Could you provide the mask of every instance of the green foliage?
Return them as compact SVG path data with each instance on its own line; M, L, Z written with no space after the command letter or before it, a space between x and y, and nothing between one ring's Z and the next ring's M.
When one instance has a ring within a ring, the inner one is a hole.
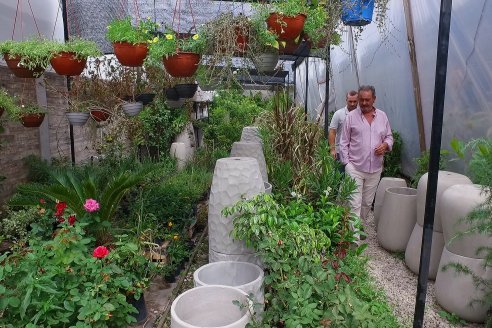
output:
M45 113L45 109L33 104L24 104L23 99L14 97L9 95L4 89L0 89L0 107L4 109L8 113L10 118L13 119L19 120L22 115L26 114Z
M306 20L303 29L304 33L308 35L311 42L314 46L322 39L327 37L327 32L325 26L328 15L327 11L325 7L321 5L317 5L309 7Z
M16 99L8 94L4 89L0 89L0 108L2 108L8 113L13 115L16 113L20 112L20 109L16 102Z
M131 17L127 17L122 19L115 19L111 21L107 28L107 32L106 36L110 42L128 42L134 44L153 42L154 37L152 33L157 29L158 25L148 18L140 20L137 26L133 26L131 21Z
M420 179L424 174L428 172L429 163L430 157L429 151L425 150L427 151L423 151L420 157L414 159L417 165L416 171L411 179L411 184L410 184L412 188L416 188ZM449 152L443 148L440 153L440 158L439 167L440 171L446 169Z
M270 3L271 5L266 8L264 8L270 12L276 12L286 16L291 16L289 17L295 16L299 14L307 14L309 11L309 7L305 1L293 0L275 0Z
M439 316L445 319L453 326L461 326L466 324L467 322L458 317L455 313L450 313L444 310L442 310L438 312Z
M41 216L39 213L39 209L35 207L28 207L30 208L22 209L15 211L9 208L6 212L6 217L0 220L0 236L1 236L12 241L18 241L25 242L27 238L28 234L28 229L30 225L35 222L40 222Z
M384 155L384 164L383 168L382 177L401 177L401 163L402 143L402 139L400 135L397 131L393 130L392 132L393 136L393 141L394 139L392 150Z
M17 56L21 57L20 65L29 69L34 69L38 67L46 68L49 65L51 57L51 48L50 43L42 39L33 39L25 41L16 41L10 40L0 43L0 53L8 54L9 58L13 58Z
M471 159L469 160L467 169L473 182L485 186L492 186L492 139L479 139L473 140L465 144L457 139L452 139L451 144L452 148L460 159L465 159L466 154L471 153Z
M29 155L23 159L24 164L27 168L28 173L27 174L27 179L29 182L36 183L44 184L48 183L52 181L51 172L53 168L48 162L35 155Z
M190 52L199 54L203 53L207 43L206 33L199 31L191 37L179 38L174 31L169 31L164 33L164 36L154 39L155 42L151 43L149 51L149 59L155 63L161 62L164 56L166 58L179 52Z
M65 43L51 42L51 49L53 56L61 52L71 52L75 53L77 59L86 59L89 57L97 57L103 55L95 42L78 38L74 38Z

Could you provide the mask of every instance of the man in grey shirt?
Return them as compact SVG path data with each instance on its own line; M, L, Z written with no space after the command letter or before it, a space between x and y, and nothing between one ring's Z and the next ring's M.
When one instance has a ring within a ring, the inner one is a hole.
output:
M346 117L349 112L357 108L358 102L358 94L356 90L352 90L347 93L346 98L346 106L336 111L333 116L331 122L329 126L329 134L328 139L330 147L330 152L332 156L336 159L340 160L340 152L339 147L340 139L344 122Z

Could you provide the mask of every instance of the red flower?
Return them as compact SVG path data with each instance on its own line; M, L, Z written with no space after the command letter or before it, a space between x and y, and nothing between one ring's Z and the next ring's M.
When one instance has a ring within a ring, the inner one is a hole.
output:
M93 257L100 258L100 259L104 258L109 254L109 250L104 246L98 246L98 247L94 249L93 253Z
M65 222L65 219L63 217L59 217L58 220L59 223L61 223Z
M284 243L283 242L282 240L278 240L277 245L280 246Z
M45 204L47 202L42 198L40 198L39 201L41 204Z
M75 215L72 215L68 217L68 222L70 226L74 225L74 224L76 220L76 219Z
M56 205L56 211L55 216L59 217L63 215L64 211L67 207L66 203L64 202L58 202Z

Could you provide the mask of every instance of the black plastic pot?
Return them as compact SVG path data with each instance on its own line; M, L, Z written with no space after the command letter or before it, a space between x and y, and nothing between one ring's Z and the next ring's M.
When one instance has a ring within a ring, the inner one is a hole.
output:
M153 100L155 96L155 94L153 93L144 93L136 96L136 102L142 102L144 106L150 104Z
M175 89L177 88L169 88L165 91L166 94L166 98L169 100L177 101L180 98L177 90Z
M148 315L148 314L145 302L144 295L142 294L138 300L134 299L133 295L128 296L127 298L127 302L136 308L138 312L133 314L132 314L137 321L137 325L145 321Z
M197 84L177 84L175 87L176 91L177 90L179 97L180 98L192 98L197 90L198 86Z

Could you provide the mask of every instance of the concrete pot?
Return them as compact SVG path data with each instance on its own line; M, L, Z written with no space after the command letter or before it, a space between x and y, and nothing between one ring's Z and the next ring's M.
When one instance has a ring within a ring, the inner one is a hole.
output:
M435 293L437 302L448 312L454 313L463 319L473 322L483 323L486 319L488 309L486 305L475 301L483 299L484 295L484 291L476 288L471 276L457 273L454 268L449 268L444 272L441 268L450 263L456 263L464 265L478 276L490 281L492 278L492 269L489 267L485 269L483 260L460 256L451 252L445 247L443 251L435 284Z
M229 261L244 262L251 263L256 265L263 269L264 265L259 257L256 253L243 254L235 255L225 254L218 252L209 249L209 263L225 261Z
M375 197L374 208L374 215L376 226L377 228L379 219L381 214L381 210L383 205L385 194L386 189L392 187L407 187L406 181L404 179L391 177L383 177L379 183L376 193Z
M481 193L481 185L466 185L454 185L445 190L441 198L440 208L444 239L446 247L452 253L466 257L481 259L485 258L485 251L477 255L477 250L481 247L486 247L492 245L492 236L490 235L475 233L471 234L467 234L461 237L454 238L457 233L468 231L471 226L462 219L467 217L473 209L486 201L486 195Z
M258 162L262 178L264 182L268 182L266 163L261 143L243 142L234 142L231 150L230 157L250 157L255 158Z
M379 244L384 248L390 251L405 251L409 239L416 222L416 210L417 190L412 188L403 187L387 188L386 190L381 215L378 226L377 236Z
M138 115L138 113L142 110L143 106L144 105L140 102L137 102L133 103L125 103L122 105L122 109L125 113L126 115L131 117L134 116Z
M248 199L260 193L264 192L264 185L257 160L250 157L230 157L217 160L216 164L210 192L208 220L209 226L209 249L225 254L233 255L254 253L254 250L246 247L244 241L233 240L230 235L233 228L233 217L224 217L221 212L226 207L231 206L243 198Z
M420 273L419 272L419 266L420 260L421 246L423 231L423 227L418 224L418 221L415 225L407 245L405 253L405 262L409 269L416 274ZM440 259L444 245L443 233L439 232L433 231L433 237L430 258L430 263L428 279L434 280L436 277Z
M456 173L447 171L439 171L438 176L438 181L436 197L435 215L434 224L434 231L442 232L441 215L440 199L442 194L445 190L451 186L458 184L472 184L471 180L467 177L461 174ZM424 218L426 195L427 188L428 172L421 177L419 181L417 189L418 190L417 197L417 221L421 227L424 225Z
M83 112L68 112L70 113L66 113L67 118L70 124L74 126L84 126L88 119L89 119L90 113L86 112L82 113Z
M259 128L255 126L249 126L243 128L241 136L241 142L253 142L262 143L262 140L260 135Z
M179 295L173 302L171 308L171 328L194 328L205 327L244 328L252 320L247 306L241 309L232 302L236 300L243 304L251 306L246 293L239 289L228 286L202 286L193 288Z
M175 142L171 144L171 145L170 151L171 157L176 159L176 163L177 167L178 170L182 170L185 167L188 160L188 152L187 152L185 144L182 142Z

